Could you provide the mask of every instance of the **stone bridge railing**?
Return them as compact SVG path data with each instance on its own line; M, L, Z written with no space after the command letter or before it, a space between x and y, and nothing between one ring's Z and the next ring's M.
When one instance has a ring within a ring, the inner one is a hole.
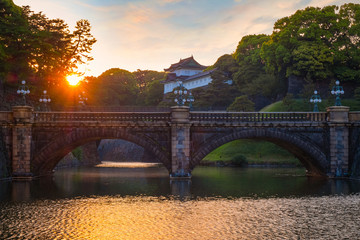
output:
M234 122L324 122L329 121L329 113L325 112L211 112L191 111L189 119L192 122L225 122L229 123ZM90 121L105 122L115 121L134 122L153 122L158 121L167 122L171 121L171 112L35 112L32 114L34 123L45 123L68 122L86 122ZM5 124L13 122L13 112L4 112L0 112L0 123ZM360 122L360 112L349 112L349 122Z
M280 122L303 122L307 121L318 122L323 122L327 121L328 115L326 112L190 112L190 121L201 122Z
M45 123L68 122L87 122L91 121L104 122L117 122L121 121L128 122L140 122L138 121L147 122L152 122L159 121L170 122L170 112L35 112L34 117L34 123Z

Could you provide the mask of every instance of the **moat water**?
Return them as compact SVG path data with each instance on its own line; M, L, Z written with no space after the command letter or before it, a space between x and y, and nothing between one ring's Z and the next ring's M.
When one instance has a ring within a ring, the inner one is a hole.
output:
M162 239L360 239L360 181L352 180L328 180L306 177L304 169L225 168L205 167L197 167L193 172L192 181L171 181L165 168L121 168L112 166L95 168L63 169L57 171L52 177L39 179L29 182L0 182L0 239Z

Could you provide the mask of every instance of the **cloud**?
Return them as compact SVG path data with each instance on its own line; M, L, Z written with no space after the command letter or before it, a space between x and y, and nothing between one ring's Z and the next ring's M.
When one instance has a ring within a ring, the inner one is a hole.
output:
M183 1L185 0L159 0L157 1L161 4L168 4L171 3L169 4L178 3Z
M56 16L63 19L67 22L84 18L89 20L92 26L92 32L98 41L94 46L92 53L95 59L88 65L92 70L91 74L98 75L112 67L119 67L132 71L138 69L148 69L161 70L180 59L193 55L201 64L211 65L223 54L232 53L243 36L251 34L271 34L273 26L276 20L292 14L297 10L312 5L321 7L332 4L344 4L345 0L275 0L271 1L255 0L224 0L220 1L198 0L139 0L135 1L125 0L120 1L112 0L94 0L90 1L80 0L73 1L69 0L54 0L50 1L32 0L30 4L33 10L42 11L50 17ZM13 0L17 3L27 0Z

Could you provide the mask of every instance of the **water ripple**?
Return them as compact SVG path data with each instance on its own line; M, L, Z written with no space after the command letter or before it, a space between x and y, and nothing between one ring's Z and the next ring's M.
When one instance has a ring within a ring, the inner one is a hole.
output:
M360 232L357 225L360 221L360 194L354 194L345 196L335 196L288 198L251 199L241 198L235 199L213 198L201 198L185 201L162 197L130 196L125 197L117 196L112 196L55 200L40 200L28 203L5 203L1 205L0 216L1 225L0 230L1 239L166 239L313 239L360 239Z

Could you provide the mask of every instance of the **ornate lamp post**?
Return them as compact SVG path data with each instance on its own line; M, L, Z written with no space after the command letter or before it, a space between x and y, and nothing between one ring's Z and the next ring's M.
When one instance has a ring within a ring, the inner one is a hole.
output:
M21 84L23 85L20 85L17 91L17 94L21 94L23 98L24 104L25 106L26 104L26 95L30 93L30 91L28 87L26 85L26 81L24 80L22 80Z
M320 104L322 100L321 99L320 95L318 95L318 93L315 89L314 94L315 95L312 95L310 99L310 103L314 103L314 107L313 112L319 112L318 105L319 102Z
M80 106L84 106L86 105L86 101L89 99L85 96L85 91L83 91L77 96L79 96L79 100L78 102Z
M345 93L344 92L344 91L342 86L339 86L340 83L338 79L336 82L336 84L332 89L331 94L335 95L336 96L335 105L336 106L341 106L341 102L340 95Z
M179 106L185 106L183 105L187 102L189 102L189 106L191 109L192 105L192 102L194 102L194 98L188 89L183 86L182 81L179 81L178 83L179 85L176 89L175 87L174 94L176 95L174 100L177 104Z
M194 97L190 91L189 94L188 99L190 111L191 110L193 109L192 103L195 101Z
M39 100L39 102L44 104L44 107L45 111L48 111L47 103L50 103L51 102L51 98L50 98L48 94L47 96L47 92L45 89L43 92L43 96L42 94Z

